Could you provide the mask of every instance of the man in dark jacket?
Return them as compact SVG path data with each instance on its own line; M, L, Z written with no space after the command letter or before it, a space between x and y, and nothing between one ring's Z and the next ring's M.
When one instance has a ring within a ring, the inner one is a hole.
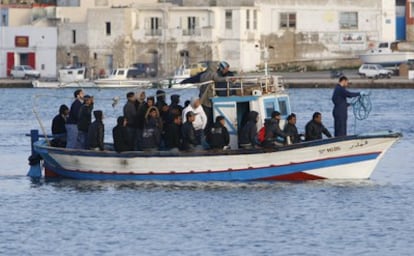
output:
M333 137L332 136L322 123L322 117L321 113L317 112L314 112L312 120L307 123L305 129L305 140L308 141L320 139L322 139L322 134L324 134L329 138Z
M214 124L212 128L210 128L207 134L207 142L209 145L211 149L222 149L229 144L230 140L229 134L227 129L225 126L225 120L224 116L217 116Z
M129 134L126 127L127 125L127 119L123 116L119 116L117 119L117 126L114 127L112 131L113 138L114 144L114 150L119 153L122 152L127 151L131 151L134 149L130 139Z
M52 146L61 147L65 147L66 145L66 128L65 126L66 122L69 112L69 108L65 105L64 104L60 106L59 110L59 114L54 117L52 121L52 126L51 128L53 136L54 137L52 141Z
M183 150L193 150L198 147L200 147L200 144L197 139L195 135L195 130L192 123L194 122L196 114L194 112L190 111L186 113L186 121L182 126L181 130L182 140L182 146Z
M266 131L265 136L265 140L263 144L263 146L267 147L278 146L282 146L287 136L281 129L280 126L281 113L277 111L273 111L270 119L265 121Z
M134 148L136 147L138 130L137 121L137 109L136 104L137 100L134 92L129 92L126 94L127 100L127 101L123 108L123 114L124 116L127 120L127 124L126 128L129 134L129 138L131 139L132 145Z
M299 135L296 125L296 115L293 113L287 117L287 122L284 128L283 132L290 138L290 142L293 143L300 143L301 141L300 137L301 135L300 133Z
M88 130L88 149L94 150L98 150L103 151L104 149L104 125L102 119L103 121L103 112L100 110L95 110L97 111L93 111L93 113L95 120L89 127Z
M82 89L79 89L74 92L74 97L75 99L72 104L70 108L69 115L66 122L67 141L66 148L80 148L80 145L78 141L78 129L77 125L79 117L80 108L81 108L84 96L84 93Z
M180 149L181 147L181 131L182 119L181 114L177 113L172 116L172 122L171 122L167 124L167 128L165 130L165 146L167 150L172 150L176 151Z
M93 97L89 96L90 95L85 95L84 98L84 102L79 112L78 127L78 140L82 149L87 149L88 147L87 141L89 125L91 124L92 116L92 112L94 103L93 101Z
M256 147L256 136L257 132L258 112L254 111L250 111L248 115L248 118L246 123L242 128L239 135L239 145L241 148L250 149Z
M335 136L347 136L347 123L348 111L347 109L350 104L347 102L347 98L357 97L365 93L357 93L351 92L346 89L348 86L348 80L346 76L341 76L338 83L335 88L332 97L332 101L334 104L333 112L335 133L334 131Z

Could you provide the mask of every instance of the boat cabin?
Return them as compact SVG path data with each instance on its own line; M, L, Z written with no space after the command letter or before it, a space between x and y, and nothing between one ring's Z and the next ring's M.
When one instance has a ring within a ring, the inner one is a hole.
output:
M227 82L227 88L220 89L216 88L214 90L226 90L227 97L215 97L211 98L213 111L213 121L218 116L224 116L226 121L226 126L229 132L230 138L230 145L232 149L238 149L238 144L239 132L247 121L247 116L250 111L255 111L259 113L259 120L257 124L258 130L263 126L264 120L270 118L273 111L280 111L282 119L280 125L282 130L286 119L291 113L289 97L284 88L280 77L274 76L267 77L244 77L236 78L235 83Z
M67 83L77 81L82 81L86 80L86 68L84 67L67 67L59 70L59 78L58 76L59 81L63 83Z
M142 72L139 69L135 68L118 68L113 70L109 77L110 79L123 80L132 79L142 76Z

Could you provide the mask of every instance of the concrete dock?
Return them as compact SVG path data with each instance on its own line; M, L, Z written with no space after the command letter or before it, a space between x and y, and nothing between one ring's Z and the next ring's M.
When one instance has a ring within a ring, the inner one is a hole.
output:
M318 71L314 72L290 72L276 73L272 72L271 75L282 76L285 86L289 88L331 88L338 82L338 78L334 78L330 77L329 71ZM389 89L396 88L405 88L414 89L414 80L410 80L406 77L394 76L390 78L376 79L361 78L357 75L356 71L351 70L343 72L349 79L351 88L385 88ZM31 80L7 79L0 79L0 88L33 88ZM251 75L259 75L259 73L252 73Z

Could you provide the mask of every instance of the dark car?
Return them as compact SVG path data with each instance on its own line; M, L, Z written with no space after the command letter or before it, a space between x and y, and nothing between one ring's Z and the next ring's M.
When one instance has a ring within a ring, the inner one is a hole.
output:
M137 69L137 75L146 77L149 76L154 77L157 75L157 71L155 65L152 63L135 63L131 65Z

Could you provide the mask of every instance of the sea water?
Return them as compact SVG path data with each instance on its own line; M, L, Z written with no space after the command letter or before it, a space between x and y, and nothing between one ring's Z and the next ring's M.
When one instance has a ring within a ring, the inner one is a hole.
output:
M50 123L62 103L70 106L74 89L0 89L0 228L0 255L412 255L414 250L414 138L413 90L371 89L372 111L367 120L355 122L350 108L348 133L391 130L403 132L404 137L389 150L376 169L370 180L345 181L277 182L228 183L224 182L102 182L63 180L52 182L25 177L28 169L27 158L30 154L30 138L24 135L32 129L38 129L50 134ZM290 89L292 111L297 114L299 131L303 132L304 127L315 111L321 112L325 126L333 133L331 89ZM86 89L86 93L95 96L95 109L104 110L105 140L112 141L111 132L126 100L125 95L130 89ZM167 100L172 93L180 93L182 102L197 94L197 89L182 90L166 90ZM112 108L112 99L115 95L121 98L119 104ZM156 90L146 90L147 95L154 95Z

